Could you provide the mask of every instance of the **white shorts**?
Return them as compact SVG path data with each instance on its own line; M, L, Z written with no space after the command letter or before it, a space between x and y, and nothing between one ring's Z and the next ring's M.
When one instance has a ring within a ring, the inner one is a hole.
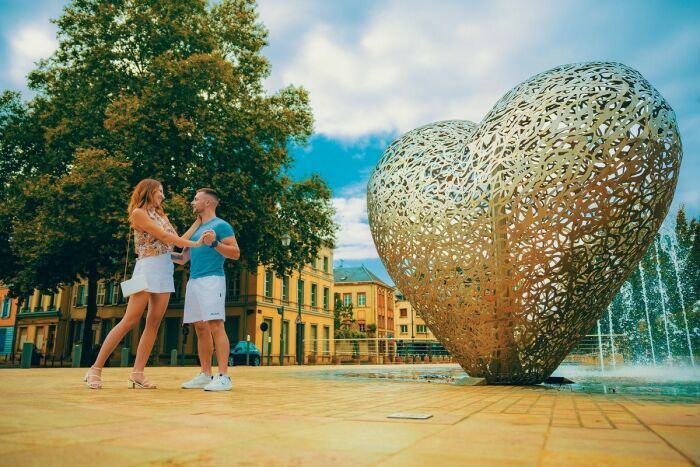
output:
M185 298L183 323L191 323L199 321L225 320L225 309L226 281L224 276L208 276L200 278L192 279L188 280Z
M148 287L147 291L153 293L172 293L175 291L173 275L174 275L174 265L172 261L170 253L166 253L158 256L150 256L138 259L135 264L132 276L142 274L146 276Z

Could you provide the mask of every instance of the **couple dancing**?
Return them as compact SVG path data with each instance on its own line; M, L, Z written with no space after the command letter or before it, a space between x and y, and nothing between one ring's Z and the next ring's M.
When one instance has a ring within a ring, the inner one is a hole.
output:
M231 391L232 384L227 372L229 341L224 328L226 283L223 266L226 258L239 259L240 251L231 225L215 215L220 199L218 193L210 188L198 189L191 205L198 218L181 238L177 235L161 206L165 198L162 185L157 180L143 179L134 189L128 209L130 221L134 231L135 250L138 258L132 275L141 274L146 276L149 289L130 295L123 319L107 335L94 364L89 370L84 379L90 389L101 389L101 373L103 366L125 335L139 323L147 304L146 324L138 345L134 366L128 383L130 388L155 389L156 385L145 380L144 369L154 344L160 323L166 311L170 296L174 292L173 263L184 264L191 260L190 275L186 291L183 323L194 323L198 341L198 353L202 371L191 380L182 384L181 388L214 391ZM212 376L211 360L215 347L219 373ZM186 248L181 257L172 253L174 246Z

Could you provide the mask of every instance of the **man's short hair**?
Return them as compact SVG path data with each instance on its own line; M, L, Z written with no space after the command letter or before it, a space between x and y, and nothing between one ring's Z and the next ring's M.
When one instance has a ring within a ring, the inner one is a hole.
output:
M201 188L197 190L197 193L202 192L203 192L215 198L216 202L220 203L221 198L219 194L219 192L214 189L205 187L206 188Z

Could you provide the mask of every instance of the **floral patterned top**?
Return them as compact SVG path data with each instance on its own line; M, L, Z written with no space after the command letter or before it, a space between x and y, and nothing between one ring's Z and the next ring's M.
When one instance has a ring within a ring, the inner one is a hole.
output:
M172 252L173 246L162 242L149 233L139 231L134 228L134 236L135 252L139 258L157 256ZM176 232L166 217L161 215L154 208L150 208L146 211L148 216L165 231L176 235Z

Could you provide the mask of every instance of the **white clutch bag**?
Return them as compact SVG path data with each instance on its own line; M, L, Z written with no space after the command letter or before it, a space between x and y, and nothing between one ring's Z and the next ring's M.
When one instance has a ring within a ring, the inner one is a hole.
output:
M147 277L142 274L134 275L128 280L121 282L121 287L123 297L128 297L133 294L143 291L148 290L148 284Z

